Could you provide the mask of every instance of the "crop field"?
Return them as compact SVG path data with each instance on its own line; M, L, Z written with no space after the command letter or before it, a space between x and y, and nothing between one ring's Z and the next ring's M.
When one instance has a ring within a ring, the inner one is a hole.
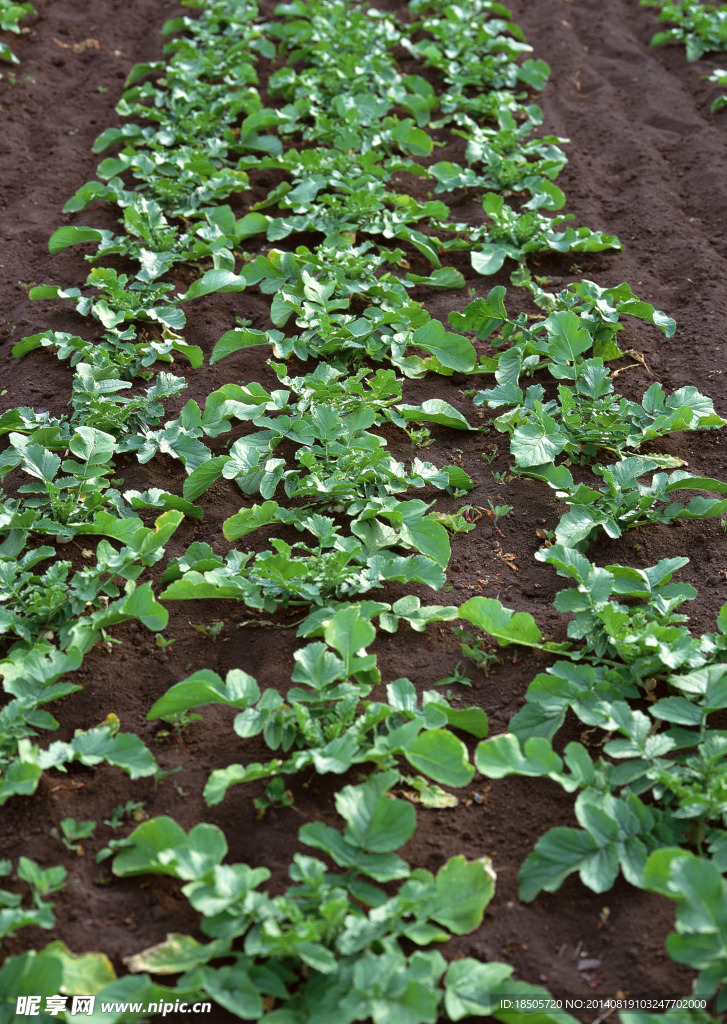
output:
M727 308L727 7L688 0L379 0L262 0L0 0L0 367L0 1021L261 1021L265 1024L428 1024L464 1020L530 1024L717 1024L727 1010L727 409L724 344Z

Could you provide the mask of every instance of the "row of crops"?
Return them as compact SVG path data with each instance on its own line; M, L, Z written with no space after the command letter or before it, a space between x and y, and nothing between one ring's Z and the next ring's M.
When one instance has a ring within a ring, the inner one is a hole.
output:
M265 781L262 809L288 800L286 779L310 771L338 778L339 828L316 820L302 825L285 892L271 890L269 870L230 862L223 830L201 822L187 832L170 817L150 818L105 850L117 878L169 875L200 918L201 940L182 933L131 957L121 978L101 953L73 954L60 943L6 959L0 971L0 1020L13 1021L19 999L40 999L38 1020L73 1019L66 996L96 994L96 1020L146 1020L148 1003L209 1000L240 1018L275 1024L456 1020L487 1015L513 1023L535 1018L502 1000L548 1000L545 989L513 979L509 964L444 958L448 938L477 930L495 890L490 860L452 857L434 873L399 854L429 807L443 806L476 775L545 777L571 795L577 827L555 827L538 839L519 872L520 899L530 902L576 873L593 892L606 893L619 877L674 901L677 918L668 953L696 971L695 1001L661 1015L621 1012L623 1024L713 1019L691 1006L727 1007L725 735L718 722L727 705L727 605L710 633L693 635L683 608L697 590L675 578L689 559L669 557L648 568L591 562L588 548L602 535L615 539L634 527L727 515L727 482L689 471L657 446L669 433L724 427L710 399L688 384L669 394L655 381L638 402L618 394L613 369L624 319L639 318L671 337L677 325L623 284L606 288L584 278L555 293L528 268L528 257L544 253L586 253L621 247L617 238L574 223L556 179L566 162L562 139L538 133L543 114L531 99L549 75L500 3L411 0L402 17L342 0L294 0L264 22L253 0L194 0L195 15L166 23L164 60L135 66L116 110L125 122L99 135L97 179L79 186L49 244L52 253L81 244L92 267L85 280L35 286L29 297L77 310L78 335L49 329L17 342L15 358L46 347L73 369L67 416L22 406L1 414L0 627L7 644L0 669L7 698L0 712L0 803L32 797L45 771L111 764L135 779L163 776L152 751L114 716L66 741L47 741L58 723L48 706L79 689L73 674L96 644L113 645L115 626L132 621L164 638L171 602L225 599L243 604L254 621L296 609L298 646L288 685L264 689L241 667L221 676L203 667L171 687L147 712L180 734L204 706L231 709L226 743L236 761L209 774L203 799L219 805L233 786ZM439 430L476 434L477 409L504 436L515 472L550 487L564 511L536 557L569 582L555 599L568 639L549 641L532 616L479 595L458 606L423 602L423 588L444 592L453 534L472 529L469 505L452 515L439 510L438 495L465 501L474 483L460 466L390 456L386 438L403 437L422 457ZM486 712L404 678L384 679L371 648L378 635L458 621L499 646L542 650L555 660L531 682L507 733L489 738ZM0 892L0 937L55 922L51 897L65 885L65 870L25 859L1 864L14 885ZM184 339L197 299L249 290L269 298L270 331L239 317L207 353ZM512 311L502 284L460 306L445 327L416 296L464 288L463 266L486 278L506 267L540 312ZM205 519L219 481L233 482L243 497L221 532L171 558L167 550L183 522ZM407 402L407 381L456 374L465 384L469 416L442 398ZM120 468L178 459L182 486L124 490ZM205 362L229 365L230 382L183 404ZM269 351L272 386L243 381L247 349ZM568 711L603 742L562 744ZM88 207L114 211L115 230L81 223ZM463 190L478 213L458 221L451 199ZM245 740L263 739L269 757L245 764ZM62 828L69 844L90 833L71 819ZM72 539L82 542L83 566L63 554ZM545 1007L538 1024L574 1019ZM250 203L251 191L272 180L264 198ZM407 593L386 602L388 583ZM100 1009L129 1001L140 1010ZM148 578L162 564L161 588Z

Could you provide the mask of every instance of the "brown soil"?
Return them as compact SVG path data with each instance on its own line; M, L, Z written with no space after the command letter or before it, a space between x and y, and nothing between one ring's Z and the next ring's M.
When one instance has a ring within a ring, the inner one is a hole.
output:
M723 340L727 246L722 219L727 209L727 115L709 115L713 89L700 81L701 66L687 65L681 48L650 50L655 16L631 0L512 0L512 13L553 73L542 98L546 131L570 137L569 164L559 181L577 222L620 235L624 251L593 256L552 256L534 266L557 286L583 275L607 286L628 280L638 295L678 319L678 331L670 341L650 326L629 324L621 345L641 352L649 370L626 357L618 383L629 397L640 396L655 378L669 390L692 383L714 398L725 415ZM334 822L333 785L312 775L292 780L295 806L254 819L255 785L234 788L219 807L207 808L200 793L211 769L236 761L262 759L263 750L235 739L230 715L214 710L185 730L182 742L162 738L144 718L153 701L193 669L243 667L264 686L286 687L296 643L293 630L237 627L249 615L229 602L169 603L171 647L163 652L143 627L118 629L121 646L90 652L75 679L84 689L53 706L62 739L100 722L111 711L148 743L165 769L180 769L159 786L129 780L115 769L48 772L34 798L14 799L4 807L0 857L27 855L45 865L64 863L69 872L67 889L57 898L58 927L52 934L26 928L2 947L7 956L61 937L74 952L103 948L121 972L123 958L163 939L167 932L195 930L195 915L169 880L120 881L94 863L96 852L117 834L101 823L82 856L69 857L49 833L66 816L103 822L114 806L131 798L143 801L148 815L171 814L186 828L203 819L220 825L228 838L231 859L271 868L276 889L283 887L299 825L313 817ZM172 0L35 0L39 13L14 46L22 64L0 82L2 129L0 175L4 236L0 260L0 343L2 347L2 408L26 404L62 412L70 392L70 369L43 351L16 362L9 350L18 339L45 329L92 331L66 308L27 301L30 282L76 284L88 271L78 247L50 257L46 239L62 223L61 204L96 171L90 145L101 129L118 122L113 108L131 64L159 57L161 21L180 12ZM669 960L663 946L673 920L671 905L620 882L606 895L594 895L575 879L528 906L517 902L517 871L539 836L553 824L573 824L572 800L549 782L520 779L491 783L479 779L453 810L420 812L417 833L403 854L414 864L436 869L449 855L492 856L498 877L497 893L478 932L452 942L450 952L514 964L517 978L543 984L560 997L607 995L679 996L688 993L692 975ZM562 636L563 624L550 605L559 584L552 570L533 560L539 527L554 528L559 512L544 485L510 478L498 485L492 474L507 470L507 442L492 430L483 438L442 431L429 454L437 463L459 459L478 483L469 501L513 505L498 534L486 516L472 533L454 540L447 599L458 603L479 592L534 615L545 631ZM686 551L693 561L682 575L701 590L691 608L695 629L708 630L727 595L727 538L716 521L636 531L620 543L592 547L592 557L646 565ZM375 648L385 680L406 673L423 689L449 674L462 655L447 626L380 637ZM521 706L527 684L546 660L528 653L505 660L489 677L470 669L473 687L461 696L486 708L495 734ZM209 350L240 314L265 327L269 302L253 292L205 298L188 310L187 341ZM184 523L169 551L175 556L194 538L221 546L220 523L241 505L233 486L220 481L202 500L205 521ZM189 375L188 397L200 398L229 379L270 381L262 356L255 349ZM725 475L723 431L672 437L660 447L685 458L701 475ZM455 376L408 385L409 400L443 397L475 419L477 415L461 392L472 384ZM129 486L180 486L180 463L158 459L151 466L120 465ZM441 317L465 301L461 292L429 295L431 311ZM225 619L220 640L212 643L189 624ZM112 213L95 207L74 222L112 226ZM461 262L478 296L508 278L480 279ZM601 964L589 974L577 970L583 953ZM525 297L510 288L508 307L517 311ZM489 465L481 457L496 444L500 450Z

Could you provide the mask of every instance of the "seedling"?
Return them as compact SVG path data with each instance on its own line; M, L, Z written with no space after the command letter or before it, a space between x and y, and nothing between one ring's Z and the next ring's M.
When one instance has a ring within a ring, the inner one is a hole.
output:
M495 525L512 511L513 506L505 505L501 505L497 506L493 504L492 500L488 498L488 503L489 509L487 514L494 518Z
M124 804L117 805L111 812L109 819L104 819L104 824L114 829L121 827L124 823L125 818L131 821L138 822L145 820L144 802L129 800Z
M254 799L253 803L256 810L256 817L260 820L264 817L267 810L272 807L279 808L291 806L294 802L294 798L292 793L285 785L285 780L281 777L275 777L269 782L264 791L264 795Z
M31 891L33 907L22 907L23 897L18 893L0 888L0 940L25 927L33 925L50 930L55 924L54 903L46 902L44 898L61 890L65 887L66 869L60 866L43 869L34 861L28 858L20 857L17 869L17 879L27 883ZM10 876L12 869L12 862L3 859L0 863L0 878Z
M465 685L471 687L472 683L469 677L465 675L462 669L462 663L460 660L455 666L453 672L448 676L437 682L435 685L440 686L455 684Z
M457 512L451 514L443 513L436 513L432 516L436 521L442 524L452 535L456 535L468 532L474 529L476 520L481 518L481 513L470 505L461 507Z
M206 636L211 640L216 641L225 625L224 620L216 620L209 624L197 624L190 622L189 624L194 630Z
M87 821L77 821L69 816L60 823L60 831L55 827L51 829L51 835L57 840L68 850L82 857L83 853L83 847L80 841L90 837L97 827L97 823L91 820Z
M453 631L460 641L461 652L474 664L476 668L482 671L487 675L493 666L498 660L497 654L488 647L486 639L477 637L476 633L471 633L457 627L453 627ZM459 671L457 666L455 672Z
M171 727L168 729L162 729L157 732L155 739L159 741L166 738L173 737L180 745L182 742L182 733L184 729L192 723L201 719L202 716L185 711L181 711L176 713L171 713L167 716L159 716Z

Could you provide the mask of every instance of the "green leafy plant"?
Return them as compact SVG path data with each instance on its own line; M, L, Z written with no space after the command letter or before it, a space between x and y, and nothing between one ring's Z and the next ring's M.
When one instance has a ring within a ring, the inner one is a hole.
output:
M367 609L348 604L322 623L324 641L307 645L295 653L294 686L285 697L271 688L261 694L253 678L237 669L229 672L226 681L204 669L172 687L150 710L149 719L170 718L206 704L221 704L240 709L233 728L242 740L261 734L270 749L290 755L287 759L277 757L266 764L234 765L213 772L204 793L209 804L221 801L230 785L256 779L300 772L312 764L319 773L341 774L355 764L374 763L380 770L392 768L400 754L415 768L438 783L456 786L467 784L472 775L463 743L447 730L452 726L479 737L487 732L486 715L477 709L455 710L436 690L424 693L420 707L412 682L401 678L387 686L388 703L366 701L374 685L381 681L374 656L364 653L376 634Z
M19 3L14 0L0 0L0 31L10 31L18 35L20 31L19 22L28 15L37 13L36 9L28 2ZM20 62L6 42L0 42L0 59L15 64Z
M727 884L716 866L681 849L667 848L653 852L646 864L645 883L648 888L676 902L676 931L667 938L667 950L676 962L686 964L699 971L695 987L695 994L710 999L716 996L715 1009L719 1012L727 1008L727 923L724 916L725 899Z
M494 505L491 499L488 499L489 514L493 517L495 525L512 511L513 506L507 505Z
M0 780L0 804L5 803L11 796L32 794L38 786L43 771L50 769L65 771L67 764L77 762L89 766L106 763L119 767L132 778L156 776L159 768L150 752L134 733L121 733L118 718L111 713L103 724L87 730L78 730L70 742L56 741L44 750L25 736L15 737L11 748L2 751L3 774ZM57 724L51 719L51 729Z
M643 457L629 457L611 466L596 466L593 471L603 479L605 485L597 490L585 484L575 484L569 471L564 467L539 467L529 470L529 474L546 481L556 489L557 496L569 505L569 511L562 516L554 533L557 543L579 550L584 549L594 531L601 529L610 537L619 537L626 530L651 523L667 523L679 519L701 519L722 515L727 509L727 499L696 496L684 504L674 501L671 495L681 490L704 491L720 494L727 494L727 484L716 479L701 477L682 470L676 470L670 474L653 472L658 468L658 461ZM650 483L640 483L638 479L648 473L654 473Z
M687 61L696 61L706 53L716 50L724 50L727 45L727 7L723 4L719 5L696 3L691 0L641 0L641 5L659 8L658 20L672 23L670 27L654 35L651 41L652 47L673 41L685 43Z
M202 992L224 1007L233 1005L251 1017L262 1014L263 995L273 990L282 1010L297 1014L317 1013L321 1020L352 1022L363 1017L405 1012L412 1022L432 1021L442 1001L451 1021L492 1006L497 1018L501 993L515 989L524 997L544 990L510 981L511 969L505 965L484 965L468 959L447 967L442 955L425 947L476 928L494 891L494 875L486 859L469 863L462 857L453 857L435 874L410 867L395 851L413 832L416 812L410 803L386 796L394 773L380 773L359 786L346 786L336 797L337 810L346 823L343 832L323 823L312 823L299 830L302 843L320 850L345 872L330 873L325 863L307 854L296 854L290 869L292 884L281 896L272 896L262 888L270 872L242 864L221 865L228 845L217 827L200 823L187 834L169 818L157 818L140 826L114 860L114 872L123 877L152 873L169 874L184 881L183 891L194 908L203 915L202 931L211 941L200 943L186 935L171 935L166 942L139 953L129 961L132 973L157 972L162 962L167 974L179 974L177 990ZM423 949L407 956L400 943L410 940ZM232 940L245 935L245 953L233 952ZM214 960L233 956L232 966L215 967ZM399 882L386 893L378 883Z
M224 620L217 620L212 623L204 624L205 623L195 624L190 622L190 626L198 632L206 636L215 643L224 628L225 624Z
M352 526L357 536L344 536L336 527L333 519L316 514L304 517L293 514L288 518L295 526L312 534L316 542L312 546L301 541L291 545L280 539L272 539L272 550L246 554L234 549L224 558L215 555L209 545L196 541L182 557L169 562L163 580L169 584L161 597L172 600L211 597L241 599L248 607L273 611L280 605L323 604L328 600L361 594L390 580L421 582L437 590L445 582L440 563L448 561L449 546L444 528L434 522L428 524L442 532L427 530L419 538L414 530L389 528L365 522ZM261 516L241 513L225 524L228 537L243 535L250 528L260 525L262 516L268 521L283 521L287 518L273 501L259 507ZM391 549L400 544L425 553L403 556Z
M722 87L727 87L727 71L723 69L715 69L711 75L707 76L702 76L708 81L713 82ZM712 103L710 109L713 114L727 106L727 95L723 94L715 99Z
M30 889L33 907L22 907L23 897L22 893L0 889L0 940L27 926L32 926L50 929L55 926L54 904L48 901L47 897L65 888L66 869L61 866L43 869L33 860L25 857L19 857L16 875L18 880L26 883ZM12 861L2 860L0 864L0 877L10 876L12 869Z
M551 196L537 195L524 205L528 208L519 214L504 202L503 196L497 193L487 193L483 199L483 209L489 221L484 227L472 229L468 224L456 226L473 241L471 261L473 267L479 274L488 275L498 273L507 257L521 262L529 254L548 251L569 252L590 252L622 248L618 238L586 227L563 227L563 223L574 218L572 214L561 214L551 217L538 212L545 205L551 205ZM461 243L456 239L451 243L445 243L445 248L462 248Z
M42 522L47 522L49 530L55 525L60 535L67 529L72 537L74 526L86 523L109 500L104 494L112 467L111 460L116 448L115 439L110 435L90 427L80 426L68 442L69 452L76 457L65 460L36 441L37 432L28 437L18 434L10 434L11 448L4 451L0 473L0 479L11 469L18 468L38 482L21 485L17 490L24 496L24 507L35 511Z
M258 818L263 818L268 808L282 808L290 806L294 803L294 798L290 790L286 789L285 780L280 777L274 777L267 785L262 796L254 798L253 802Z
M460 642L460 648L463 655L478 669L482 671L487 675L498 660L498 654L487 641L472 632L453 627L453 632ZM452 677L451 681L455 682L459 680Z

